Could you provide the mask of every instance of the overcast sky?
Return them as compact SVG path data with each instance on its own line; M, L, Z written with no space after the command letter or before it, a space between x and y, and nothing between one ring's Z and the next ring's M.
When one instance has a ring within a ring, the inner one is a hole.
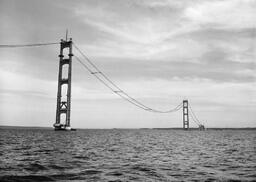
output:
M154 0L93 0L89 1L37 0L0 0L0 44L11 44L56 42L65 37L65 29L69 28L69 35L73 40L93 61L102 70L121 88L137 99L153 108L167 110L176 106L185 98L189 100L194 111L200 120L208 127L256 127L256 49L256 0L165 0L160 1ZM57 86L59 44L45 47L0 49L0 125L41 126L51 126L55 121ZM89 73L84 70L75 59L73 62L71 126L78 128L120 128L153 127L182 127L182 111L168 114L160 114L143 111L122 100L118 96L114 95ZM82 58L77 51L73 53ZM191 126L196 126L191 120Z

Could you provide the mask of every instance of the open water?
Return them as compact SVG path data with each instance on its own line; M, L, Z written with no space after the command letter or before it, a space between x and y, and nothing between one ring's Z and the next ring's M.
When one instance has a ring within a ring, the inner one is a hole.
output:
M29 129L21 128L19 129L0 129L0 181L65 181L69 180L84 181L256 181L256 132L252 130L218 130L196 131L141 129L127 130L118 129L106 130L80 130L72 132L60 131L56 132L51 129Z

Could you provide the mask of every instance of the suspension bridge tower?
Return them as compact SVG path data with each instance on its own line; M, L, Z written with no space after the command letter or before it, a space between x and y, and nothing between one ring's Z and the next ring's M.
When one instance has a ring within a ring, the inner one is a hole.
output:
M72 55L73 57L72 50L72 39L67 40L67 36L66 35L66 40L61 40L60 45L59 66L58 83L57 100L56 117L56 121L53 126L54 126L55 130L72 130L70 124L71 103L71 86L72 66ZM67 67L66 71L63 67ZM67 73L66 75L64 72L65 70ZM63 49L67 49L67 51L64 51L65 50ZM64 52L67 54L65 55L64 56Z
M189 120L188 105L188 100L183 100L183 128L184 130L188 130L189 128Z

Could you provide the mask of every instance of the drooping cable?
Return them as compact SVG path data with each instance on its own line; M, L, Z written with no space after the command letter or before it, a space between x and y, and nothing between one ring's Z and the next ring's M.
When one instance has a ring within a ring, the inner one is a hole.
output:
M196 116L192 109L191 105L189 103L188 105L191 112L191 116L193 121L199 126L202 125L198 118Z
M133 102L132 102L128 99L124 97L120 94L120 92L115 90L102 80L98 75L92 73L95 73L85 64L76 56L74 56L80 63L84 68L85 68L92 74L103 84L108 88L114 93L118 95L127 101L136 106L142 109L146 110L146 108L144 108L137 104Z
M77 57L76 58L80 63L82 65L92 74L101 82L113 92L121 97L127 101L140 108L147 111L161 113L168 113L177 111L182 107L182 103L179 104L179 105L172 109L165 111L164 111L153 109L152 108L145 105L125 92L118 86L92 62L74 43L73 44L75 48L84 58L96 71L94 71L91 69L85 64ZM102 77L98 76L101 75Z
M190 115L193 121L199 126L201 125L194 117L193 115Z
M195 120L199 123L200 123L199 119L198 119L192 109L191 105L189 104L188 104L191 112Z
M26 44L0 44L0 48L13 48L28 47L32 47L43 46L52 45L59 44L59 42L53 42L49 43L40 43Z
M107 81L114 87L118 90L118 92L122 93L127 96L127 97L135 102L139 105L141 105L141 106L146 108L147 110L151 110L152 112L152 109L146 106L140 102L130 96L119 87L112 81L102 72L98 69L98 68L84 53L73 43L74 46L77 50L86 60L97 72L93 72L92 74L98 73L102 75L106 81Z
M134 102L128 98L121 94L123 93L123 92L119 90L115 90L110 86L94 72L85 64L76 56L75 57L86 70L90 72L89 73L93 74L98 80L108 88L114 93L118 95L125 100L138 107L144 110L152 112L156 112L148 107L144 107ZM172 112L176 111L180 109L182 105L182 103L179 104L179 105L172 110ZM161 111L161 113L166 113L166 111Z

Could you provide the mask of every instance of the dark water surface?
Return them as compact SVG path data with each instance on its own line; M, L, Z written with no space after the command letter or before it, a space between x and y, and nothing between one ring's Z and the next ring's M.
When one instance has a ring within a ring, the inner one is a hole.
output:
M227 130L219 131L215 130L201 131L163 130L121 130L117 129L109 130L80 130L73 132L58 131L58 132L48 129L26 129L0 129L0 181L53 181L57 180L96 181L204 181L251 181L256 180L256 132L251 130Z

